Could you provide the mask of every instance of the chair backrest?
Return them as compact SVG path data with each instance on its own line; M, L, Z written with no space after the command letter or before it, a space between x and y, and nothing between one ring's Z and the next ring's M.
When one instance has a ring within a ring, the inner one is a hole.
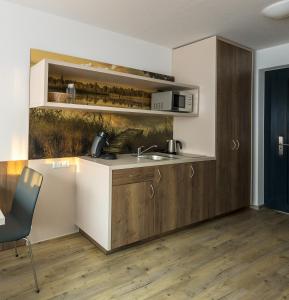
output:
M27 233L29 235L31 228L32 220L34 212L35 207L43 180L43 176L39 173L32 169L25 167L23 170L21 175L18 180L16 191L14 195L11 213L20 224Z

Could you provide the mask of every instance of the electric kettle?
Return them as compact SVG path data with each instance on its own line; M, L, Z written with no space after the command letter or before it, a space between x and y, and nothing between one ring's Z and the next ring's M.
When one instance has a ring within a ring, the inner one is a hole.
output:
M178 140L170 139L172 140L167 140L168 145L167 150L168 153L171 154L177 154L178 152L178 148L181 149L182 149L182 143Z

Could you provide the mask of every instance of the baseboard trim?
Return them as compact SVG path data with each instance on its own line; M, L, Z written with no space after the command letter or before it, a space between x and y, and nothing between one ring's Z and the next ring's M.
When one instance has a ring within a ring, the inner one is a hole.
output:
M104 248L89 235L81 229L79 227L79 233L82 235L98 248L102 252L107 255L113 252L108 250L107 250Z
M279 213L282 214L289 215L289 213L287 212L276 210L273 209L274 211Z
M250 208L256 210L260 210L264 208L264 205L250 205Z
M79 233L89 240L92 244L93 244L102 252L106 255L107 255L123 250L142 245L155 240L165 237L178 232L198 226L207 222L210 222L220 218L234 214L246 209L250 209L250 207L242 207L230 212L225 213L221 215L210 217L207 219L190 224L165 232L149 237L145 239L141 240L109 250L107 250L104 248L89 235L81 229L79 227Z

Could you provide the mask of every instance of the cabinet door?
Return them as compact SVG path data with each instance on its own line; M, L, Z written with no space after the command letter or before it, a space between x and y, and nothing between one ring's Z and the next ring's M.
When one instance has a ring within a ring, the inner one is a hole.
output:
M215 161L204 161L202 162L197 162L192 164L193 171L192 182L192 194L191 217L191 223L199 222L210 218L215 210L215 201L216 195L215 191L216 183L216 165Z
M192 220L193 200L193 185L192 183L195 171L191 163L186 164L182 164L178 166L177 173L178 178L177 183L178 194L177 211L177 228L183 227L192 224Z
M111 216L112 227L111 232L112 236L111 240L112 248L116 248L125 245L147 238L155 234L155 226L154 222L155 216L155 210L154 189L152 181L147 181L145 182L140 182L115 186L112 187L112 218Z
M156 169L155 181L156 195L156 230L160 233L167 232L191 223L191 200L192 194L191 175L191 169L190 164L176 164L172 165L161 166Z
M156 168L155 182L156 194L156 230L161 233L179 228L208 219L212 214L215 209L215 201L216 195L215 191L216 179L216 161L205 161L201 162L163 166Z
M178 196L177 179L177 175L178 165L169 165L165 166L159 166L156 170L155 180L154 184L156 191L156 232L161 233L166 232L175 229L177 226L177 202Z

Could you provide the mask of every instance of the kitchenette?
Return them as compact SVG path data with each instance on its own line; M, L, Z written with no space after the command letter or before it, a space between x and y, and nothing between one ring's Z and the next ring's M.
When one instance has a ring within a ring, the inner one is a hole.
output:
M251 181L251 106L252 51L217 37L213 37L173 50L173 77L115 66L110 70L111 65L68 57L55 60L58 55L33 49L32 60L30 79L30 158L27 165L43 173L45 180L36 212L31 236L34 243L79 231L106 254L140 242L144 242L250 205ZM230 70L227 65L235 65Z
M0 0L1 31L2 43L0 50L1 81L0 220L0 299L96 299L188 300L289 299L289 88L289 44L288 40L289 0L245 1L210 0L118 1L111 0L99 1Z

